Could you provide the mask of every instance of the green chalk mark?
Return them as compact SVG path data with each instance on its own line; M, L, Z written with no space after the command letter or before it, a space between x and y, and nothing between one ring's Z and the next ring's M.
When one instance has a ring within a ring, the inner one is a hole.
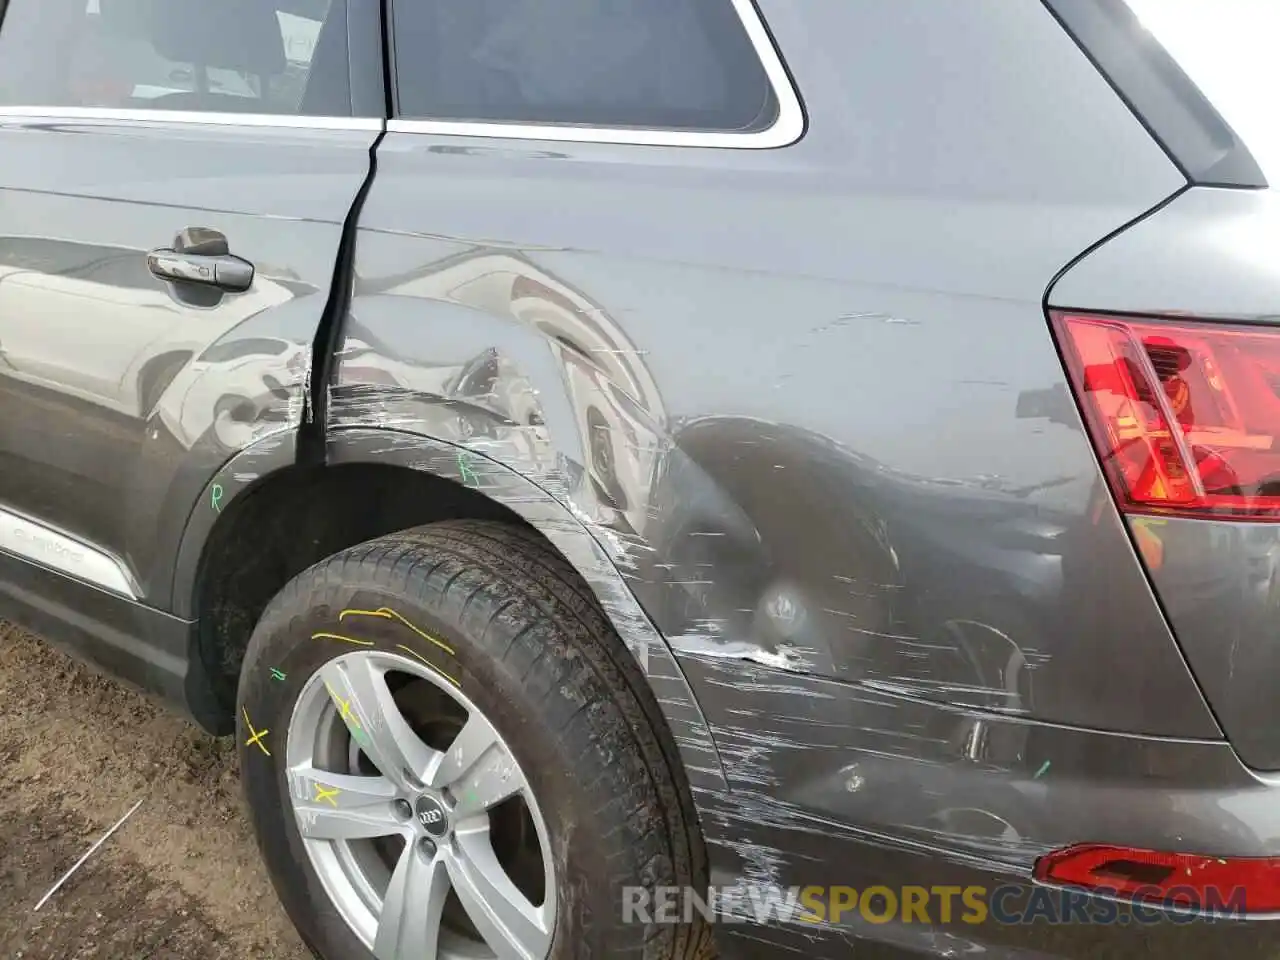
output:
M1046 760L1033 777L1033 780L1038 780L1048 771L1051 765L1051 761Z
M469 462L470 458L468 454L464 451L458 451L457 456L457 462L461 477L462 482L468 486L479 486L479 479L477 475L471 467Z
M275 668L271 668L271 673L274 680L284 681L286 678L286 674Z
M214 483L211 493L211 506L215 512L220 513L221 507L221 503L224 493L222 485Z

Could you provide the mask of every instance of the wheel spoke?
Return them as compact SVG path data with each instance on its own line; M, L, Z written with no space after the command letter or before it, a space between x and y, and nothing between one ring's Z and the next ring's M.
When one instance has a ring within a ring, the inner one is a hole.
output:
M287 776L301 835L311 839L346 840L389 836L406 831L404 823L395 816L392 805L397 793L395 785L383 777L350 776L318 770L308 765L290 769Z
M394 783L415 789L421 786L428 772L440 762L440 754L426 745L412 730L401 714L385 681L385 673L366 658L348 658L329 662L321 670L321 676L340 715L357 744L382 774Z
M379 920L373 952L379 960L402 960L436 958L443 908L451 885L443 854L438 853L429 859L414 842L409 842L403 851L388 886Z
M438 788L449 786L456 799L455 817L462 819L481 813L523 790L526 785L519 768L489 722L476 711L471 714L462 730L431 773L430 784Z
M494 853L487 828L457 832L453 852L446 861L453 887L462 905L478 931L499 960L542 960L550 949L551 933L548 910L533 905L509 878Z

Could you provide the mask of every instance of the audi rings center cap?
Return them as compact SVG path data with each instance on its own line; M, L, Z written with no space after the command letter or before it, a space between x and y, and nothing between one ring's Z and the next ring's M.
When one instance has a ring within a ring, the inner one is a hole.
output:
M429 795L423 795L418 798L415 809L418 821L427 834L436 839L440 839L447 835L449 828L449 819L445 808L439 800Z

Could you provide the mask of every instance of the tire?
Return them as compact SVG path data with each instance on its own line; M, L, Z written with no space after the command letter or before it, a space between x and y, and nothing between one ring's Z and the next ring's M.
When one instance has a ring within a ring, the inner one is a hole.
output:
M280 899L310 949L324 960L391 960L385 943L375 955L362 901L330 897L331 862L307 851L329 847L304 839L294 805L308 799L317 782L287 772L301 744L317 750L345 736L366 737L374 728L340 726L339 709L323 690L330 677L346 677L362 663L389 663L388 656L427 664L395 694L399 708L422 717L442 690L479 711L504 743L536 801L521 833L521 858L539 841L553 868L554 916L546 942L530 940L550 958L700 960L714 956L710 928L695 912L689 924L624 923L623 887L692 887L706 895L706 860L673 744L659 735L661 715L646 682L585 586L564 560L529 530L488 521L450 521L384 537L339 553L295 577L267 607L250 641L239 684L237 726L242 782L260 850ZM462 843L463 801L446 789L440 803L456 803L457 834L441 843L439 857ZM425 830L436 801L415 800L406 829ZM331 724L313 735L303 720L314 715ZM454 910L451 929L465 933L468 917ZM382 852L389 873L407 854ZM429 861L433 838L409 838L406 848L419 841ZM463 752L444 741L431 744L447 755ZM487 811L496 839L500 806Z

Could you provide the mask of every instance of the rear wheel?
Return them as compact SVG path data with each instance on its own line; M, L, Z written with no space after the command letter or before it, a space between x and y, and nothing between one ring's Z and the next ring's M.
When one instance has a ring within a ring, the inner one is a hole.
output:
M338 554L299 576L269 605L251 640L240 683L239 735L242 777L260 847L281 900L311 948L325 960L418 958L709 957L706 925L659 926L623 922L624 887L705 886L705 866L677 782L672 752L656 733L657 709L634 665L590 596L559 557L527 531L494 523L450 522L384 538Z

